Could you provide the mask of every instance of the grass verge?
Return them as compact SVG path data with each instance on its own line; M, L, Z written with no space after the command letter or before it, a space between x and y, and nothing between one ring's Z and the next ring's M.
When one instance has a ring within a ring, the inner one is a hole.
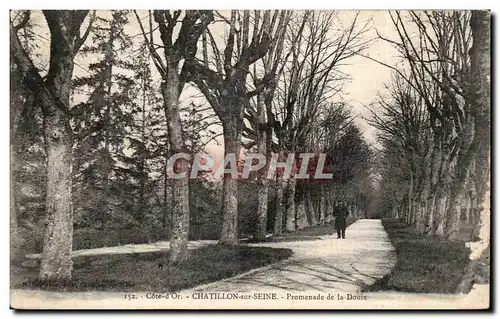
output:
M26 289L37 289L63 291L140 291L167 292L176 291L224 279L257 268L289 258L292 254L292 250L261 247L236 246L232 247L216 246L208 246L198 249L189 251L190 254L186 261L174 266L167 263L169 252L160 252L96 256L83 256L74 258L73 279L68 283L41 283L37 278L39 268L38 264L11 267L11 288Z
M396 251L397 257L397 262L391 273L378 280L373 285L362 288L366 292L370 291L389 290L419 293L454 293L460 281L468 260L469 251L462 241L448 241L440 237L417 233L414 227L394 219L383 219L382 222Z

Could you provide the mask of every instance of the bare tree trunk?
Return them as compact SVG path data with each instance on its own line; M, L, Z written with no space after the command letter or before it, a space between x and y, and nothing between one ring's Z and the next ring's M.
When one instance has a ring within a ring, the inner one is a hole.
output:
M474 228L476 224L475 211L476 206L475 203L475 198L474 196L470 196L469 201L469 206L468 215L467 219L468 219L470 225L474 225Z
M327 201L326 197L327 195L325 191L325 185L321 185L321 194L319 206L320 206L320 214L319 221L322 226L325 222L325 220L327 212Z
M335 191L329 190L331 191L326 190L325 193L325 223L330 223L333 218L332 219L333 209L333 192Z
M467 151L471 144L466 141L462 144L464 148L459 152L455 169L456 170L455 177L450 185L449 204L446 211L445 237L450 240L454 240L458 238L459 232L459 225L461 212L460 209L463 202L463 196L465 189L465 182L472 155ZM466 122L464 130L468 130L465 133L463 138L470 139L470 135L472 134L472 128L470 124Z
M482 11L476 10L472 12L470 24L472 30L473 40L473 45L470 52L471 60L472 92L471 99L473 102L472 109L475 120L475 142L477 146L475 157L475 170L478 210L480 212L480 222L478 222L474 233L479 235L486 232L488 226L489 212L486 206L489 206L489 199L486 194L489 190L488 182L490 178L490 142L491 138L490 134L491 110L491 64L490 60L491 50L491 19L489 11Z
M41 105L44 116L44 129L47 157L46 216L42 255L40 266L39 279L46 281L70 281L73 263L71 258L73 235L72 181L72 157L73 137L70 125L69 102L74 64L73 60L79 45L79 29L88 12L89 11L70 11L64 10L58 11L46 10L44 14L51 32L51 53L49 70L44 83L34 66L29 66L32 78L38 85L37 91L39 104ZM33 62L26 61L26 57L17 57L25 67Z
M47 213L45 224L42 257L40 268L40 280L54 280L67 281L71 279L71 275L73 262L71 257L73 236L72 191L72 133L67 115L55 107L55 116L47 116L44 120L47 155L47 173L46 206ZM66 100L69 105L69 93Z
M355 202L350 202L348 205L348 209L350 213L353 217L357 217L357 211Z
M412 212L410 220L410 225L415 225L416 223L416 217L418 213L418 207L417 203L415 199L412 199L412 206L411 210Z
M286 186L286 181L282 180L281 178L277 178L276 183L276 211L274 229L274 234L277 235L281 235L283 231L283 226L284 208L285 210L284 203L284 189Z
M187 177L173 181L172 190L172 233L170 239L170 263L178 263L184 260L187 256L188 247L187 246L188 242L190 213L189 200L189 182ZM183 159L179 161L178 167L183 171L187 171L189 166L188 161Z
M329 210L329 197L330 195L326 188L327 187L326 184L324 190L323 188L322 197L323 214L323 224L327 223L329 214L328 208Z
M490 96L491 85L490 72L490 47L491 17L489 11L473 10L470 22L473 39L473 45L470 51L471 61L471 107L475 122L475 132L474 143L476 147L475 161L476 169L476 183L478 211L480 211L479 222L474 232L474 238L477 233L479 238L478 242L471 245L472 250L466 270L457 289L458 294L468 292L475 280L473 268L478 262L477 260L483 252L490 244L490 217L491 213L490 208L490 152L489 148L490 134L490 109L491 105Z
M475 119L475 133L474 142L476 147L475 162L476 170L475 174L476 179L475 183L477 192L477 209L480 213L478 226L474 230L474 237L478 236L480 240L471 245L471 252L466 270L457 289L456 293L464 293L468 292L476 280L474 269L479 262L477 259L482 255L483 251L489 247L490 243L490 154L489 145L490 135L489 131L490 121L489 108L491 107L490 94L490 53L491 55L490 46L490 21L491 19L489 11L473 10L470 23L472 31L473 41L473 45L470 51L471 61L471 93L472 113Z
M170 242L170 262L175 264L184 260L187 256L187 249L189 230L190 211L189 198L189 175L188 177L189 162L185 158L180 158L173 163L174 173L183 173L185 177L179 178L173 178L172 183L172 232ZM182 126L180 116L178 109L179 105L179 77L177 71L171 67L172 72L168 72L167 81L162 83L162 91L164 102L164 109L167 121L169 144L171 149L174 153L180 153L184 151L184 140L182 134Z
M226 112L220 116L222 122L224 137L225 155L230 154L234 154L237 164L238 162L241 148L241 140L243 128L244 108L246 98L240 94L246 91L246 84L247 71L241 69L233 72L230 83L224 89L220 101L220 106ZM238 245L238 223L237 180L230 175L225 176L223 182L223 198L222 213L223 219L220 239L220 243L226 245Z
M435 210L434 212L435 204L435 200L436 196L434 194L428 199L427 200L426 207L426 211L424 224L425 228L424 231L427 235L428 234L432 232L432 226L434 222L434 218Z
M415 212L415 216L414 220L415 228L419 232L423 232L422 227L422 205L420 201L415 200L414 202L415 208L414 207Z
M253 238L259 241L266 240L267 224L268 194L268 182L264 170L259 170L257 173L257 189L258 195L257 202L258 200L257 209L257 221L256 230ZM266 109L260 96L257 96L257 108L259 128L257 134L257 151L265 157L267 154L267 144Z
M435 217L434 221L435 221L433 229L433 234L440 236L444 236L444 232L446 219L446 212L448 200L448 194L444 194L440 195L436 200L435 205Z
M258 181L258 195L257 216L257 220L256 231L253 238L260 241L265 240L266 236L267 228L267 218L268 190L267 181L264 177L260 177Z
M238 211L237 188L237 179L233 179L231 175L224 177L223 187L222 226L220 240L220 244L230 245L234 245L238 244ZM227 125L224 129L224 134L225 154L235 154L238 163L239 154L241 145L238 132L237 134L235 125L229 130Z
M423 176L422 186L419 199L419 214L417 218L416 225L417 230L421 233L425 233L427 229L429 214L429 198L431 186L433 158L433 154L432 151L428 151L427 155L425 158L425 168L423 172Z
M11 247L16 248L18 247L18 240L17 236L18 228L18 216L17 197L18 193L17 184L17 175L18 155L17 151L18 131L19 124L22 119L22 115L24 107L33 107L30 105L24 105L22 97L30 93L22 89L21 75L11 56L10 63L10 225Z
M165 152L164 166L163 173L163 181L164 185L163 194L163 216L162 221L163 219L163 227L164 231L166 231L169 224L171 225L171 220L170 220L168 212L169 212L168 205L168 190L167 186L168 182L168 159L167 152ZM171 229L169 227L169 232L170 232L168 237L170 237L171 233Z
M296 181L293 177L288 180L286 191L286 231L293 231L296 229L295 216L295 210L296 212L295 203Z
M413 176L413 172L410 172L410 179L408 191L408 213L406 222L410 225L411 225L413 220L414 214L414 191L415 185Z
M413 205L412 200L409 200L407 212L406 221L407 224L410 225L412 224L413 209Z
M297 187L295 199L295 204L296 208L295 213L295 217L296 229L302 229L308 226L308 218L307 216L305 198L306 196L303 183L299 183L299 187Z
M423 195L421 195L420 197L419 195L419 200L415 202L416 207L415 208L416 214L415 221L415 225L418 232L423 233L425 229L424 224L425 200L423 199Z
M471 222L469 218L470 217L471 203L471 199L470 192L466 191L464 195L465 197L465 206L462 210L462 216L464 220L465 224L470 225L470 221Z
M399 218L403 221L405 221L406 211L404 204L404 202L402 202L402 203L398 205L398 210Z
M140 156L139 173L140 171L140 189L139 208L141 211L138 215L139 222L143 224L148 204L146 197L146 184L148 180L148 176L146 170L147 144L147 136L146 129L147 123L146 106L147 100L146 89L146 79L143 79L142 87L143 93L142 91L141 120L141 141L144 146L144 152ZM150 235L148 231L148 238ZM148 241L151 242L151 240Z
M307 187L306 191L305 189L305 197L307 208L307 213L309 217L309 222L311 227L316 226L317 224L316 211L314 207L314 204L312 200L311 194L310 187Z
M18 231L17 208L17 203L16 199L17 191L15 175L16 156L14 156L15 148L11 143L10 148L10 159L11 163L10 174L10 228L11 242L16 241L16 236ZM11 245L15 247L17 245Z
M303 199L299 199L296 203L296 219L295 217L296 223L296 229L302 229L308 226L307 216L305 204L305 200Z
M407 198L406 205L406 206L404 210L404 219L405 223L410 224L410 216L411 216L409 200Z

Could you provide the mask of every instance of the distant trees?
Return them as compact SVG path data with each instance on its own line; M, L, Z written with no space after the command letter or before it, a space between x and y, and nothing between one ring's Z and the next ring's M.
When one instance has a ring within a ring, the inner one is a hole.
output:
M321 150L309 136L320 126L330 107L329 101L341 90L343 84L347 79L338 72L340 64L365 48L367 43L362 40L362 35L366 30L365 25L358 26L356 14L351 24L338 31L332 31L337 22L336 12L322 12L306 11L292 14L283 12L279 15L283 19L274 18L280 32L275 35L267 53L253 65L247 85L253 90L245 106L245 124L242 134L244 147L265 156L269 160L276 157L281 162L290 161L290 156L297 152L316 152L316 156ZM273 232L278 234L285 230L290 231L317 223L316 213L321 205L315 203L322 201L321 196L312 197L309 188L315 183L308 181L301 182L300 190L305 192L296 192L295 174L297 174L301 159L297 155L293 160L292 178L284 181L278 169L278 178L274 181L268 181L261 172L255 175L255 188L257 192L256 219L254 238L262 240L269 225L273 225ZM330 130L341 134L343 122L330 121L327 125L337 125ZM268 209L267 204L270 198L275 204ZM267 223L266 209L273 219ZM286 28L278 27L283 23L287 24ZM269 185L273 191L270 196ZM328 138L338 138L332 135Z
M484 107L486 100L477 97L477 85L482 84L485 91L489 89L487 61L483 60L490 42L478 34L470 12L462 11L433 11L415 12L391 12L391 18L398 35L397 39L380 38L394 45L406 63L407 69L394 69L397 74L397 87L389 103L380 102L385 112L384 117L375 117L376 126L381 132L385 144L384 156L390 162L395 155L409 168L408 176L400 178L408 184L408 193L398 200L405 208L404 218L423 232L442 235L449 239L457 239L463 207L468 220L478 220L471 208L471 200L479 207L485 198L477 192L484 189L486 182L483 177L489 169L484 156L489 148L489 139L486 133L489 129L489 107ZM391 183L388 172L382 183ZM414 27L416 35L410 32L410 27ZM483 52L483 58L479 58L479 51ZM485 28L485 20L479 28ZM473 11L474 16L482 14ZM478 69L483 75L478 77Z
M356 15L348 26L336 32L332 31L337 22L337 13L332 11L328 12L314 12L306 12L297 18L296 28L291 28L290 34L287 38L287 49L290 53L278 86L272 122L277 140L277 150L286 158L289 154L297 152L307 152L312 150L313 145L307 143L313 127L328 109L329 101L341 90L346 78L337 71L340 64L365 49L367 43L361 38L366 30L366 25L360 24ZM304 193L296 193L297 183L296 178L290 178L285 189L285 230L290 231L306 226L308 222L305 210ZM301 184L300 191L304 188Z
M419 230L424 231L425 219L424 212L420 204L430 196L429 189L431 185L430 157L431 153L431 140L429 118L421 99L401 77L395 76L389 90L389 95L380 98L379 105L382 111L380 116L373 112L374 120L372 124L379 130L379 138L384 148L381 167L384 181L404 180L407 186L407 193L403 195L408 207L403 210L401 218L410 223L414 223ZM388 193L381 196L392 198ZM392 209L402 209L391 206Z

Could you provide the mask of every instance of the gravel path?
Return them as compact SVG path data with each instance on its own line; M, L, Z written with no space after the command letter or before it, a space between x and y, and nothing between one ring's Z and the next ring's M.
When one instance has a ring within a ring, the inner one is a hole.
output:
M321 240L289 242L274 242L250 245L292 249L294 253L292 257L279 263L225 280L194 288L188 291L216 291L237 292L260 291L281 293L292 292L327 292L338 291L355 293L360 291L361 285L369 284L389 273L396 261L396 254L382 225L380 220L364 219L357 221L347 228L346 239L337 239L336 235L330 236L320 236Z
M396 261L396 254L382 225L380 220L359 220L347 228L347 240L336 239L336 236L322 236L320 240L288 242L274 242L250 245L289 248L295 253L290 259L225 280L181 291L176 295L176 300L168 299L153 292L122 293L118 292L75 292L71 293L21 290L11 290L11 307L18 309L475 309L486 309L489 305L489 285L476 285L468 295L422 294L387 292L360 293L360 286L370 283L390 272ZM168 248L168 241L152 244L104 248L75 252L75 255L140 252L159 250ZM211 241L190 243L190 249L213 243ZM300 298L306 296L323 296L323 300L304 300ZM238 300L224 298L225 294L233 295L238 294Z

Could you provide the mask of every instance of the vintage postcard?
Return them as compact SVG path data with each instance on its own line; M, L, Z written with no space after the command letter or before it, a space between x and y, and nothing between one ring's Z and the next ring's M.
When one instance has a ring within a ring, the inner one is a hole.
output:
M433 11L237 10L10 10L10 305L14 309L475 309L490 309L491 14L488 10Z

